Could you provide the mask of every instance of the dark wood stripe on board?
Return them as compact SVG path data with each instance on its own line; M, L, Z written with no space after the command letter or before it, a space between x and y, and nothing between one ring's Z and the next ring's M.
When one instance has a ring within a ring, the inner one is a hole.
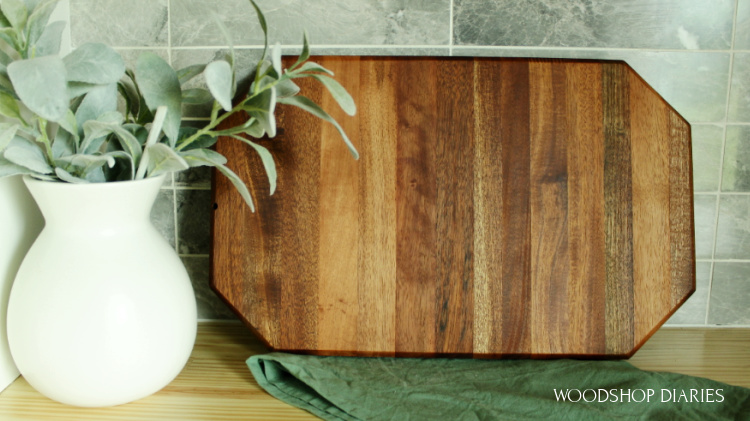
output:
M436 216L435 146L427 140L437 138L437 77L438 63L433 60L396 61L398 72L396 104L398 119L397 173L396 186L397 218L397 245L396 338L396 353L435 353L435 338L436 258L437 241L436 230Z
M630 128L628 68L622 63L602 63L603 116L605 157L604 162L604 175L606 287L605 331L607 354L623 354L632 349L634 342L633 299L633 250L632 181Z

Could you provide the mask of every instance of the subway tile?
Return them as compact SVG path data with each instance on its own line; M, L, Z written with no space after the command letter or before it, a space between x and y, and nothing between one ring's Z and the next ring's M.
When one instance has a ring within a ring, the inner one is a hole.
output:
M585 50L575 49L536 48L532 49L516 48L484 48L458 47L453 49L453 56L479 56L586 59L613 60L624 60L652 87L686 119L690 122L723 122L725 117L727 85L730 57L730 53L684 52L657 52L622 50L590 49Z
M670 318L665 325L705 324L711 272L711 262L698 262L696 265L696 290L693 294Z
M152 223L170 245L175 249L175 228L174 205L174 190L162 188L157 197L151 211L150 218ZM168 177L168 181L171 185L171 177Z
M212 203L211 194L211 190L183 189L176 189L176 203L177 213L176 220L179 239L177 251L181 254L208 254L210 251L210 226Z
M144 47L167 46L168 42L168 0L70 0L71 32L71 41L74 47L87 42L99 42L115 47Z
M735 126L729 125L727 128L724 157L722 188L723 191L741 192L750 192L750 126Z
M257 1L268 22L270 41L285 44L301 44L303 28L307 30L311 44L388 45L424 45L449 44L450 0L409 2L405 0L378 2L367 0L340 0L325 2L304 2L300 0ZM209 2L201 0L173 0L171 4L172 43L176 46L199 46L226 45L226 41L211 16L215 14L224 24L233 38L234 45L263 45L263 36L255 15L248 2L244 0L225 0Z
M720 195L720 201L717 232L716 233L716 244L715 259L750 259L750 195Z
M730 90L728 116L729 122L750 122L750 53L735 53L733 65L731 86Z
M184 264L192 283L196 299L198 319L235 319L234 315L227 305L214 293L209 284L209 258L200 256L186 256L181 258Z
M750 263L744 262L715 262L714 271L711 285L708 324L750 324L750 307L748 303L750 299Z
M711 259L713 254L716 225L716 205L717 195L711 194L697 194L694 198L695 237L696 247L696 257L699 259Z
M738 5L737 12L736 31L735 35L734 48L747 50L750 49L750 2L746 0L740 0Z
M722 145L722 138L724 134L722 127L711 125L692 125L692 149L694 192L716 191L719 189L719 185Z
M544 46L674 49L726 49L730 48L734 0L720 0L709 2L698 2L690 0L677 0L666 2L651 0L634 0L625 2L616 0L573 2L562 0L532 0L520 2L511 2L480 0L455 0L453 17L454 23L454 45Z

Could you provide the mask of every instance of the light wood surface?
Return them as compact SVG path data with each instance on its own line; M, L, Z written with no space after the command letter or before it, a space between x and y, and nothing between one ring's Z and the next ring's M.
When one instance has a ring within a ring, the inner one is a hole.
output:
M232 420L313 420L317 418L303 411L287 405L270 396L258 387L244 362L250 355L268 351L241 323L211 323L200 323L195 348L184 370L172 383L156 394L142 400L112 408L89 409L66 406L47 399L39 394L21 377L0 394L0 417L3 421L26 420L122 420L205 420L209 421ZM709 378L739 386L750 387L750 329L665 328L661 328L629 361L641 369L657 371L669 371Z
M326 108L342 125L361 152L360 162L351 159L333 126L294 108L279 107L278 125L283 131L275 139L261 141L278 157L278 192L270 197L262 165L254 151L239 142L219 140L217 148L250 184L260 212L252 215L231 184L222 177L215 177L212 286L269 346L278 350L328 355L473 356L478 357L629 356L693 293L695 278L690 132L688 124L624 62L478 58L317 57L351 92L360 109L355 117L345 116L317 83L303 83L302 92Z

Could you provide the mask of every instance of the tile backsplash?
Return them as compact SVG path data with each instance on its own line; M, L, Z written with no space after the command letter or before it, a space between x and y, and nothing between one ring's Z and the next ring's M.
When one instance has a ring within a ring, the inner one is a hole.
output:
M750 123L750 0L586 0L531 0L520 2L497 0L335 0L329 1L257 0L267 17L272 42L280 41L287 54L299 53L303 27L309 32L314 54L500 56L617 59L625 60L691 123L693 132L694 176L697 253L697 291L668 323L674 325L750 325ZM70 0L71 39L73 46L92 41L105 42L117 48L130 63L143 50L153 51L180 67L213 59L228 47L211 16L221 19L233 35L240 63L248 68L259 55L263 40L251 7L246 0ZM199 303L199 317L206 319L234 317L208 288L208 267L210 212L210 172L203 170L179 174L165 184L151 217L182 257L194 281ZM205 109L186 110L188 124L205 116Z

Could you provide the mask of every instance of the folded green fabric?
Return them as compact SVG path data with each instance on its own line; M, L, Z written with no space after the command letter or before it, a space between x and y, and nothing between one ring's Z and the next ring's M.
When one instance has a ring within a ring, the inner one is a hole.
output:
M750 420L750 390L706 379L679 374L643 371L624 361L534 360L494 360L324 357L273 353L251 357L246 361L257 382L274 397L328 420L529 420L551 419L562 420L640 419L648 420Z

